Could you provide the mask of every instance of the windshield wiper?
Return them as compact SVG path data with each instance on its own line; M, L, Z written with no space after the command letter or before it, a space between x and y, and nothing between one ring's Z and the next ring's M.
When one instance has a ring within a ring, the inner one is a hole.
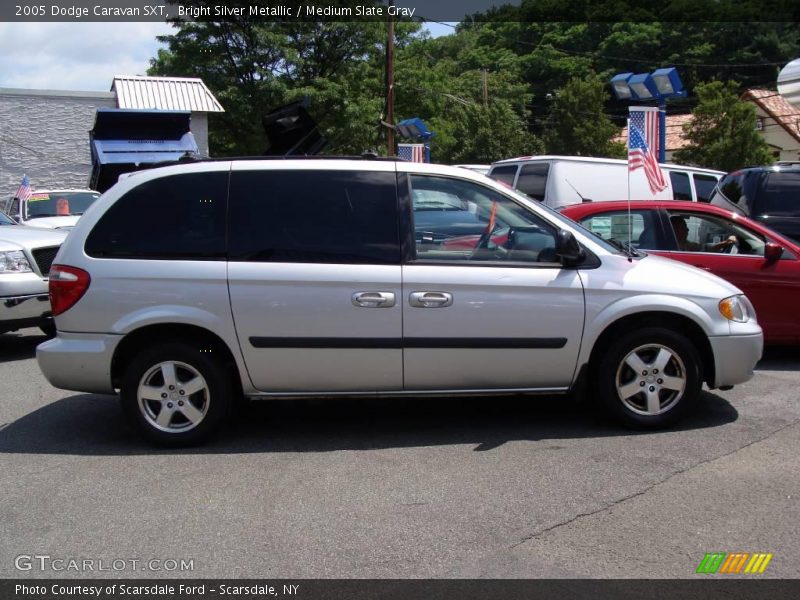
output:
M643 254L627 242L620 241L615 238L607 238L609 239L600 238L602 239L629 256L634 257L642 256Z

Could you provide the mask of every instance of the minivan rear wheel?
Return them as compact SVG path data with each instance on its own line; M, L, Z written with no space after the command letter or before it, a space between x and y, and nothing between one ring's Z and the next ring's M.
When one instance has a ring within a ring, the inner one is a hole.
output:
M158 444L175 447L196 444L204 440L220 427L229 411L233 394L233 387L228 372L213 356L182 342L165 342L142 350L130 363L121 382L121 400L128 417L148 439Z
M624 335L610 345L595 372L596 379L599 383L601 400L611 414L626 425L635 428L661 428L675 423L696 403L702 384L699 356L692 343L683 335L669 329L658 327L647 327Z

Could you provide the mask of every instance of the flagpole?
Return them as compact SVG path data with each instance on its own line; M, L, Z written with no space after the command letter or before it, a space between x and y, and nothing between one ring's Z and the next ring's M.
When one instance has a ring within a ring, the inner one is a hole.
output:
M628 216L627 220L628 226L628 249L632 248L632 228L631 205L630 176L630 142L631 124L630 115L627 120L628 135L627 148L628 152L627 157L627 202ZM629 112L630 114L630 107Z

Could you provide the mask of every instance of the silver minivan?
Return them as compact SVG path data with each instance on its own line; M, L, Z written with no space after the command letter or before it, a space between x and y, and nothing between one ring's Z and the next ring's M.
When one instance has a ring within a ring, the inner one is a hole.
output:
M485 177L460 168L374 159L261 160L207 161L137 172L120 181L88 210L63 245L50 274L50 291L58 336L37 348L38 361L49 382L62 389L120 395L130 419L154 442L171 445L195 444L220 427L236 397L350 396L521 393L565 394L580 387L628 426L651 428L672 424L696 403L702 384L724 389L749 379L762 350L762 333L747 297L725 281L693 267L608 244L561 215Z

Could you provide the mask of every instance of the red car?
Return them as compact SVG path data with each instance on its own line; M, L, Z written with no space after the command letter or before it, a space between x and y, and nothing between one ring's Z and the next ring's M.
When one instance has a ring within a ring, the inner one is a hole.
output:
M764 331L765 344L800 344L800 246L786 238L754 221L724 209L701 203L674 201L631 201L629 210L627 201L585 203L564 207L561 212L603 238L687 263L707 270L729 281L744 291L755 307L758 320Z

